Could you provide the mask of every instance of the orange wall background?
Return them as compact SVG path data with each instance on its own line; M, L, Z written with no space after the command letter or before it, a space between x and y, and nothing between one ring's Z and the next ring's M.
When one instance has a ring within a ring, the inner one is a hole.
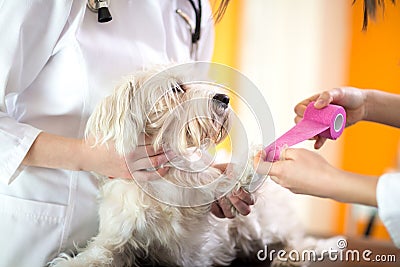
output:
M367 31L362 31L363 9L363 1L358 1L351 7L351 29L349 62L348 85L360 88L368 88L381 90L394 93L400 93L400 5L395 6L389 1L385 1L385 10L378 9L376 21L370 20ZM380 175L385 172L397 168L399 149L400 131L395 128L367 122L361 122L345 130L343 138L344 143L342 162L342 167L348 171L372 175ZM371 235L382 238L388 238L388 234L380 222ZM341 215L337 217L343 219L339 224L339 232L344 232L344 218L343 213L347 213L348 206L341 205ZM362 232L366 222L358 221L358 233ZM399 120L400 118L400 106L399 108Z
M231 0L225 13L222 20L219 21L215 26L215 39L214 52L213 56L212 61L217 63L224 64L237 69L239 68L239 62L240 44L239 46L240 34L239 27L242 18L241 13L243 1L237 1ZM231 143L231 139L227 137L222 143L217 146L217 150L223 149L228 153L232 152ZM211 1L214 15L218 9L219 1Z
M349 85L361 88L371 88L396 93L400 93L400 5L394 6L388 1L386 1L384 17L382 14L382 10L378 10L376 22L370 21L368 28L366 32L361 31L363 8L362 1L357 1L352 8L352 24L349 66ZM400 133L397 129L372 123L364 122L349 128L345 131L344 142L343 167L347 170L366 174L379 175L391 168L396 167L396 158L397 158Z
M213 61L218 63L225 64L234 68L238 68L239 60L238 61L239 56L240 48L239 44L240 36L239 26L241 22L241 12L243 5L243 1L231 0L224 16L222 20L216 24L215 29L215 43L214 50ZM215 1L212 5L214 13L218 7L219 1Z

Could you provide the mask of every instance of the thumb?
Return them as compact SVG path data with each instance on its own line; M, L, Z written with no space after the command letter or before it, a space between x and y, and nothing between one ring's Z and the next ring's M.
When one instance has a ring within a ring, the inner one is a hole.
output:
M292 151L294 149L286 148L283 150L284 156L278 161L272 162L263 160L265 157L265 151L262 150L257 153L254 157L253 163L253 167L257 173L265 175L275 176L279 176L281 174L285 164L288 159L292 159L293 154Z
M267 175L269 172L270 167L272 163L267 161L264 161L265 155L265 151L263 150L259 150L255 155L253 159L253 167L257 173L265 175Z
M256 173L258 173L264 175L276 176L280 176L284 167L283 166L285 163L285 161L278 161L274 162L262 161L262 160L257 163L255 159L254 166Z
M321 109L329 104L330 103L323 98L322 99L320 95L320 99L319 97L314 104L314 107L317 109Z
M319 109L323 108L329 104L332 100L333 98L330 92L329 91L326 91L322 92L315 102L314 105L315 108Z
M285 163L286 165L286 161L277 161L275 162L270 164L270 167L268 175L270 176L274 176L279 177L282 175L282 171L284 168Z

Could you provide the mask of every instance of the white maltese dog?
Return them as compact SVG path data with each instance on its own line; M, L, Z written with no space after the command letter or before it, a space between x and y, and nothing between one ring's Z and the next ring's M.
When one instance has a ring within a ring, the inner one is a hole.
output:
M254 193L256 202L248 216L237 215L234 219L219 219L210 213L210 207L214 200L235 192L240 187L245 187L253 176L251 164L245 163L245 171L231 171L229 175L212 166L205 152L209 146L221 142L228 134L230 119L229 97L221 92L219 87L210 84L186 83L187 77L179 77L164 71L155 75L159 70L137 72L100 103L88 121L87 134L96 138L96 144L103 144L109 141L113 142L118 153L125 155L135 150L143 133L151 139L155 150L173 151L174 157L170 161L168 174L158 179L144 182L117 178L111 179L98 175L101 182L99 216L100 223L98 235L92 238L84 249L78 249L78 254L72 257L64 253L50 263L51 266L80 266L84 267L113 266L117 267L150 265L175 266L202 266L229 265L233 260L239 257L253 258L265 245L280 244L286 251L295 250L300 253L306 249L311 249L319 253L333 243L329 240L319 240L304 236L304 232L289 205L288 191L268 181ZM304 266L307 262L295 260L285 260L274 258L272 265L277 266ZM233 172L241 177L232 177Z

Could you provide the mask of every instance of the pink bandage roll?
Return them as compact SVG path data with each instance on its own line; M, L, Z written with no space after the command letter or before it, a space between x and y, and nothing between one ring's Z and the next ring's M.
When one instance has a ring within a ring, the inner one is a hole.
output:
M335 140L341 135L345 127L346 119L346 114L344 108L340 106L331 104L322 109L316 109L312 101L307 107L304 113L303 119L291 129L280 137L274 142L265 148L266 156L266 161L272 162L278 160L280 156L281 150L284 146L291 146L318 135L324 137Z

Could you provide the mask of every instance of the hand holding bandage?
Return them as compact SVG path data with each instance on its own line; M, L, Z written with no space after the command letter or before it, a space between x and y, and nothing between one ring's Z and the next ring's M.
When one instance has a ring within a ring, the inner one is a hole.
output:
M303 148L284 148L282 151L280 160L272 163L268 162L264 162L265 152L261 151L255 156L254 165L257 173L268 174L271 180L297 194L304 194L322 197L335 197L336 184L339 180L335 178L340 176L339 171L327 162L321 155Z
M321 109L316 109L313 102L308 104L304 114L303 119L291 129L256 155L254 163L258 173L262 173L269 174L272 180L295 193L299 193L312 195L329 196L329 190L326 190L327 181L332 181L329 176L325 181L324 174L333 172L334 168L327 163L322 157L315 153L304 149L289 149L288 147L312 138L318 135L335 140L341 135L344 129L346 120L346 114L343 107L335 105L329 105ZM269 165L265 164L260 164L261 160L275 162ZM317 181L312 177L322 177ZM281 159L278 163L274 161Z
M310 102L304 112L303 119L291 129L280 137L261 152L256 155L254 161L254 167L257 171L258 174L267 174L272 175L269 170L272 172L274 163L280 159L283 160L288 159L285 152L288 147L309 139L319 136L335 140L342 134L346 124L346 113L343 107L330 104L320 110L314 107L314 102ZM249 187L251 192L255 191L264 182L264 177L259 175L255 175L250 183ZM276 182L276 177L270 177ZM262 158L264 162L260 161Z
M295 193L334 199L341 202L377 206L376 192L378 177L361 175L337 169L331 165L320 155L306 149L286 147L293 144L293 140L285 141L288 135L293 134L293 129L265 149L259 152L254 159L254 167L258 174L270 176L271 180ZM344 127L352 125L363 120L379 122L398 127L397 121L393 116L387 115L387 108L382 108L375 103L387 103L390 111L399 104L397 96L372 90L364 90L348 87L342 87L326 91L308 98L297 104L295 108L296 116L295 120L298 124L302 124L310 114L310 108L315 109L315 112L322 111L332 103L338 104L345 109L346 114L343 113L343 123L339 129L341 118L335 115L330 131L326 130L312 137L314 133L310 134L310 139L315 139L314 148L318 149L322 146L327 138L335 139L340 135ZM327 114L322 113L313 116L317 121L324 118ZM301 141L307 139L303 136ZM296 143L300 141L295 138ZM278 149L274 150L276 145Z
M265 148L265 160L272 162L278 160L282 149L285 146L291 146L319 135L334 140L338 138L343 132L346 123L346 113L343 107L331 104L321 109L316 109L314 106L314 102L310 102L305 110L303 119L291 129L271 144Z

